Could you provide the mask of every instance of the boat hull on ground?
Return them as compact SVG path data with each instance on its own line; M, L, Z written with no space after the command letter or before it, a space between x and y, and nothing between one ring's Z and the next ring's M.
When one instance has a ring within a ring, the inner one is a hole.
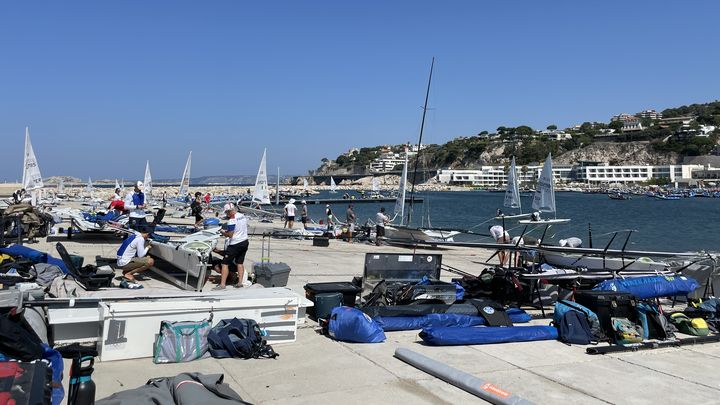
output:
M411 228L402 226L386 225L385 230L386 234L386 238L398 240L407 240L433 242L434 241L445 241L452 242L454 236L461 232L455 231L445 231L429 229Z
M541 220L536 221L530 220L523 220L517 221L521 224L540 225L560 224L565 223L572 221L570 220L572 219L543 219Z
M562 268L576 268L586 269L589 271L617 271L623 269L623 271L634 272L638 271L647 272L661 272L666 270L671 266L665 262L658 262L648 258L644 257L636 259L634 258L602 257L598 256L588 256L577 254L569 254L549 252L543 252L543 256L548 264Z

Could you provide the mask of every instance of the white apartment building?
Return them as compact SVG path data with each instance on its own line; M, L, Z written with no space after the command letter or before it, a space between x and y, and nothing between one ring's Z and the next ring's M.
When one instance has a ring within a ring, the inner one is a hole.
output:
M693 171L705 169L703 165L628 165L620 166L598 165L560 166L553 167L553 174L556 183L569 182L584 182L592 184L615 183L629 184L643 182L655 178L665 178L672 182L691 179ZM437 176L438 182L445 184L484 187L501 187L506 185L507 179L504 166L483 166L478 170L461 170L447 169L439 170ZM534 184L539 177L543 166L527 166L527 172L523 174L520 167L516 168L520 186Z

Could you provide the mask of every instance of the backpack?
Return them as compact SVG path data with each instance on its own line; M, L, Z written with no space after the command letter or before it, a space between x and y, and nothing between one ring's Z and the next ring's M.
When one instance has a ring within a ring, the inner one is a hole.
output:
M636 308L638 312L638 318L643 331L643 339L655 339L664 340L668 338L668 333L666 329L666 323L664 322L664 317L660 315L657 305L640 301Z
M680 313L675 313L670 316L670 322L677 327L678 331L682 333L695 336L707 336L709 333L708 323L702 318L691 318L684 314L679 312Z
M578 344L582 345L593 344L597 344L597 340L590 328L586 315L578 311L572 310L564 313L559 323L555 325L557 327L559 339L563 342L569 344Z
M611 320L612 327L615 334L615 342L620 345L623 345L635 343L642 343L644 331L640 326L634 324L626 318L612 317Z
M210 355L215 358L241 358L245 359L265 357L271 358L275 358L279 356L273 349L262 337L262 333L256 321L251 319L242 319L235 318L228 320L223 319L211 329L207 337Z
M586 315L586 320L594 337L594 341L603 341L607 340L607 337L601 326L598 316L591 310L582 305L575 302L564 300L558 300L555 304L553 319L553 323L558 326L567 312L574 311L579 312Z

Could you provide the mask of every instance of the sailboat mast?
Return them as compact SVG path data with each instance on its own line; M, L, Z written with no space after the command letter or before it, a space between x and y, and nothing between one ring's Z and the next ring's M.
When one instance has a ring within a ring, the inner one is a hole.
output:
M279 206L280 196L279 190L280 176L280 169L278 166L277 171L276 192L276 200L275 204L278 206Z
M415 159L413 173L413 178L410 193L410 202L408 210L407 221L408 226L411 222L411 218L413 209L414 197L414 190L416 182L417 172L419 159L420 155L426 115L430 88L431 84L435 57L432 58L431 66L423 109L420 132L419 136L417 152Z

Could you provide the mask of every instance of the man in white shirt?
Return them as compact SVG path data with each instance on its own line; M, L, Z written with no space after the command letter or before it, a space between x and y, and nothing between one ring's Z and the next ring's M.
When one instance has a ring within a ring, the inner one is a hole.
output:
M381 238L384 238L385 234L385 225L390 221L389 217L385 213L385 208L381 207L379 212L376 215L375 221L376 225L376 241L375 239L376 246L380 246L381 242Z
M147 226L142 226L139 231L125 239L117 252L117 265L123 272L124 279L130 282L135 282L134 274L150 269L154 264L154 260L146 255L151 247L149 243L146 247L145 243L148 239L150 232Z
M296 212L295 199L291 198L284 208L284 212L286 217L286 222L288 229L292 229L293 228Z
M126 197L125 202L125 208L130 210L129 221L128 226L133 229L143 226L147 223L146 219L145 204L145 196L142 190L143 186L143 182L139 181L135 185L133 194L129 193Z
M244 214L238 213L234 208L226 211L226 214L229 219L226 230L221 233L227 238L226 243L225 255L222 262L221 271L221 282L212 290L221 290L225 289L231 266L237 271L238 282L234 285L237 288L243 287L243 282L246 278L244 268L244 260L249 246L247 224L247 218Z
M494 238L497 243L502 244L507 244L512 243L508 232L504 230L503 226L497 225L489 226L488 228L492 237ZM503 250L499 250L498 254L500 262L500 266L505 266L507 259L507 252Z

